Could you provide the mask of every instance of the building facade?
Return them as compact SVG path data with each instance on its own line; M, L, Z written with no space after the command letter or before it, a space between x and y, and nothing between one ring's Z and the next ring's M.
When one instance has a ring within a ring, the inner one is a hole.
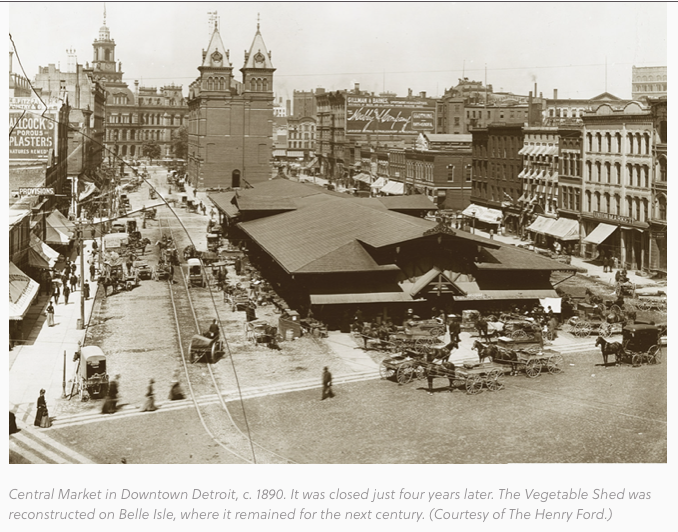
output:
M106 92L106 101L105 136L104 140L105 152L104 158L112 165L120 164L119 159L138 159L153 151L152 146L159 146L159 158L168 158L173 156L172 140L174 132L187 122L188 109L182 93L182 87L171 84L163 87L140 87L138 81L134 82L134 92L123 79L122 62L116 62L115 53L116 42L111 37L104 16L104 22L99 31L99 37L93 41L93 60L91 66L87 63L83 72L102 84Z
M631 270L647 270L649 266L649 224L652 201L652 183L653 157L655 140L653 119L650 110L635 102L621 106L601 105L593 112L583 114L583 138L584 144L582 156L583 168L582 221L584 237L582 253L588 258L605 257L616 257L624 268Z
M667 66L645 67L640 67L632 66L632 98L636 100L644 97L648 98L667 97Z
M259 24L249 52L245 53L242 82L236 81L233 76L233 68L216 24L207 49L203 51L199 77L190 85L188 102L189 118L188 177L191 183L200 189L219 187L229 187L238 188L247 183L252 184L272 178L271 156L272 152L273 102L273 74L275 70L259 29Z
M506 227L513 232L518 230L521 211L520 202L523 191L523 184L519 175L524 167L521 152L523 145L523 133L522 126L518 124L490 124L487 128L472 129L472 181L471 202L480 206L498 210L502 210Z
M653 136L654 136L652 161L653 174L652 183L652 206L650 216L650 234L649 271L666 275L668 266L667 261L667 206L668 202L667 175L667 99L663 98L649 99L654 129Z

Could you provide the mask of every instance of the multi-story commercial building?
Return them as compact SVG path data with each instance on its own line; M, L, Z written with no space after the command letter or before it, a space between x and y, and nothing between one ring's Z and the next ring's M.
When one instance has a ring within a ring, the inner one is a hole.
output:
M398 98L391 95L376 95L360 90L358 83L352 91L340 91L316 93L318 121L317 130L317 153L321 167L321 173L331 179L340 179L348 177L358 170L352 160L352 150L368 146L377 151L381 148L395 148L404 149L412 146L419 132L424 131L434 132L435 126L435 100L426 97L426 92L421 92L417 98L410 89L407 97Z
M632 98L636 100L644 97L649 98L654 98L667 96L667 66L643 67L632 66Z
M666 275L667 271L667 180L667 99L663 98L649 99L654 129L653 153L652 162L653 173L652 184L652 207L650 215L649 262L650 271Z
M559 167L558 163L559 149L559 135L558 128L544 126L540 127L523 127L523 146L519 152L523 157L523 168L519 175L522 180L522 194L519 200L531 205L534 213L545 214L556 217L558 208L558 185Z
M81 195L83 200L94 191L94 184L104 186L97 171L102 163L104 150L105 110L106 94L102 84L96 81L91 74L84 71L83 65L78 64L74 50L68 50L69 59L66 71L62 71L51 64L46 67L40 67L33 84L42 97L48 97L54 99L67 98L70 105L68 142L67 171L72 197L71 207L73 214L80 215L78 205Z
M553 126L570 126L574 125L581 126L583 122L581 117L587 112L591 112L603 103L607 103L618 106L631 102L633 100L624 100L607 92L588 99L583 98L579 99L563 99L558 97L558 89L553 89L553 99L543 99L543 121L544 125Z
M104 142L106 153L105 157L112 164L116 158L125 158L136 159L144 156L145 146L156 145L160 147L160 157L173 157L172 142L173 132L186 123L188 111L182 92L182 87L171 84L163 87L139 87L138 81L134 82L134 93L123 79L122 62L116 62L115 55L116 42L112 39L104 17L104 22L99 31L99 37L93 41L93 59L91 67L87 63L83 72L104 85L106 93L106 129Z
M634 270L649 269L649 224L652 200L652 187L651 180L655 139L653 118L650 110L633 101L620 107L602 103L594 112L583 114L583 135L584 145L582 157L584 174L582 200L583 252L589 258L606 256L617 257L625 268Z
M242 181L252 184L266 180L272 176L271 157L272 151L273 97L273 74L275 70L258 25L250 50L245 56L241 82L235 81L229 55L223 43L216 22L207 50L203 50L199 77L190 85L188 101L189 113L188 175L192 184L200 189L218 187L240 187Z
M517 231L520 226L521 209L519 204L522 194L522 180L518 177L523 169L523 162L521 152L523 148L523 133L521 124L491 124L487 127L472 129L472 183L471 202L479 206L503 211L505 226L512 231Z

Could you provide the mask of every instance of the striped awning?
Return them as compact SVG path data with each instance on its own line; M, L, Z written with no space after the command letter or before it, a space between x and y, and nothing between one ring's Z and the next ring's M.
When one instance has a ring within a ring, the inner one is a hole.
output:
M39 284L24 273L13 263L9 261L9 320L21 320L26 314L31 304L37 295L39 287Z

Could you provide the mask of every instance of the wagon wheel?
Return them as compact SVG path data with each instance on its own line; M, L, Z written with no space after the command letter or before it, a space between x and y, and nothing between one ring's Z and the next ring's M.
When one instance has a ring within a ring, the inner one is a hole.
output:
M478 374L467 377L465 381L465 386L467 394L473 395L481 393L483 390L483 378Z
M487 373L485 381L487 388L491 391L495 391L503 389L504 385L502 380L503 376L503 372L498 369L493 369Z
M545 339L551 342L553 342L556 338L556 334L557 336L556 329L552 330L548 329L544 336L546 338Z
M382 361L382 363L379 368L379 373L381 378L384 379L389 379L394 375L395 371L391 368L387 367Z
M648 349L647 354L647 358L648 364L657 364L661 363L661 351L659 345L653 345Z
M522 340L527 338L527 335L525 331L521 329L516 329L510 333L510 338L514 339L515 340Z
M643 311L647 311L651 310L652 306L651 302L645 300L639 299L637 303L637 306L639 310Z
M439 327L432 327L429 331L430 335L436 337L445 334L445 329L444 325Z
M431 345L435 342L435 338L433 337L417 337L414 342L414 348L417 349L425 348Z
M584 338L589 336L591 331L591 324L588 322L579 322L576 326L573 332L574 335L579 338Z
M414 370L415 377L419 380L423 380L426 379L427 375L427 371L425 366L420 364Z
M598 334L603 337L606 338L610 337L612 333L612 327L610 323L606 322L601 322L598 329Z
M550 374L557 374L562 372L563 359L562 355L552 355L547 359L546 364L547 369Z
M542 365L539 359L534 358L527 361L525 365L525 372L528 378L537 378L540 374L542 369Z
M413 380L414 376L414 366L407 364L405 365L401 365L398 369L396 375L397 382L400 384L408 384Z
M642 356L639 354L633 354L631 359L632 365L633 367L637 367L641 366L642 362Z
M614 304L610 307L609 312L614 314L618 317L623 316L623 312L619 305Z

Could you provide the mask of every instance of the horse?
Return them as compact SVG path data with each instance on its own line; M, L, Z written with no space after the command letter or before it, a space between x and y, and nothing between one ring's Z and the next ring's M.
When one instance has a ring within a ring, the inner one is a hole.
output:
M479 358L479 363L482 363L485 358L493 359L499 354L499 350L497 346L492 344L488 344L486 345L477 340L476 340L472 347L473 350L477 350Z
M426 355L426 375L428 387L428 394L433 395L433 379L436 377L447 377L449 382L449 391L452 392L454 388L454 379L456 367L449 359L451 351L447 350L441 353L440 350L434 349L436 350L430 350Z
M596 341L595 345L596 347L600 346L605 367L608 363L608 355L615 355L615 365L618 365L621 358L625 353L624 349L621 343L617 342L609 342L603 338L604 337L599 336Z

